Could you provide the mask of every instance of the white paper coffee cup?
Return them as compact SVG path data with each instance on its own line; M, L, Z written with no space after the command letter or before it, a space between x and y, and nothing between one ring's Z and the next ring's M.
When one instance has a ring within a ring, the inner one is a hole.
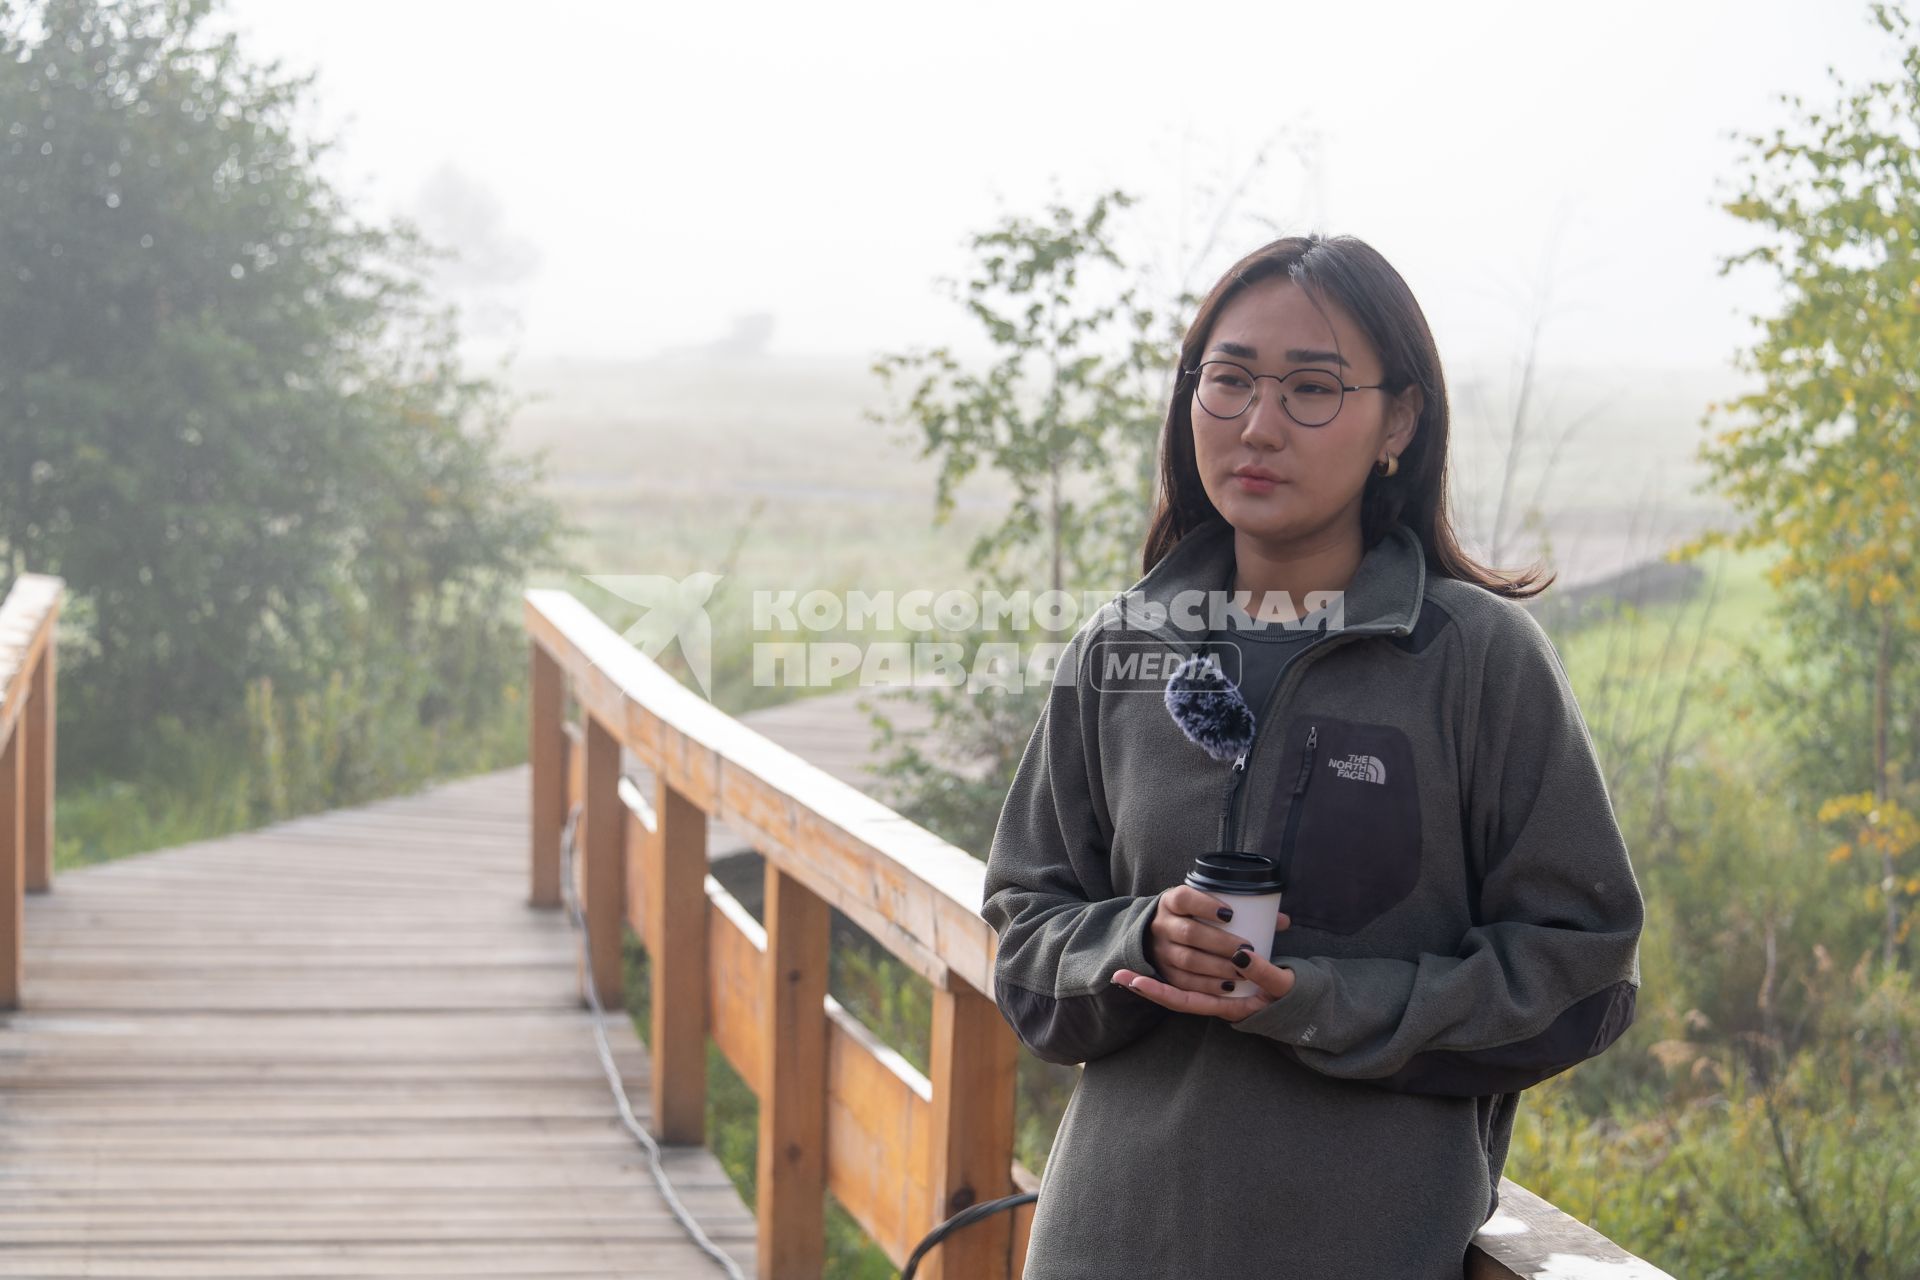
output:
M1185 878L1186 883L1219 900L1234 913L1230 921L1214 921L1223 929L1249 941L1258 957L1269 960L1283 894L1276 861L1263 855L1234 851L1219 851L1199 855ZM1243 978L1234 980L1232 989L1221 992L1228 997L1252 997L1261 990L1256 982Z

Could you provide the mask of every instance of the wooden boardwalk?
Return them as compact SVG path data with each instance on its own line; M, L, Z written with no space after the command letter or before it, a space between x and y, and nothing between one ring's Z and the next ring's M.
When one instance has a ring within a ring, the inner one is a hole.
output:
M578 997L578 940L565 911L528 907L528 774L522 766L416 794L56 875L51 892L27 899L25 1007L0 1014L0 1276L723 1276L723 1270L684 1235L650 1176L647 1155L621 1124L599 1063L590 1015ZM679 1196L712 1239L753 1276L756 1228L752 1213L706 1148L664 1147L664 1164ZM650 1129L647 1053L622 1011L606 1023L636 1116Z

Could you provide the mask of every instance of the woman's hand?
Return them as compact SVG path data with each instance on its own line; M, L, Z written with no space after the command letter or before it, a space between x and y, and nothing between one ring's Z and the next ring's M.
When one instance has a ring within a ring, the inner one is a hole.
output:
M1286 995L1293 986L1293 971L1275 966L1242 938L1220 926L1218 912L1231 905L1183 883L1161 893L1149 929L1148 959L1169 979L1164 981L1124 968L1115 972L1113 981L1175 1011L1220 1016L1234 1022ZM1223 983L1235 980L1251 980L1258 990L1251 996L1225 996ZM1291 918L1279 911L1275 928L1287 929Z

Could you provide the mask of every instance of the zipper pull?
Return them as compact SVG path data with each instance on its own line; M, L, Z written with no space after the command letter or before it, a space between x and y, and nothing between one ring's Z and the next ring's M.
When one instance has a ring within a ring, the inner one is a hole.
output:
M1239 754L1232 765L1229 784L1224 792L1221 815L1221 848L1234 848L1234 803L1246 771L1246 762L1251 746Z

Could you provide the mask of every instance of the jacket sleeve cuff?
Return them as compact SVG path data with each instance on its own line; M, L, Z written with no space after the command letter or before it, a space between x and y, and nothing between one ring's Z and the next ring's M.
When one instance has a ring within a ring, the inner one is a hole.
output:
M1257 1034L1292 1044L1310 1044L1319 1028L1317 1024L1326 998L1331 988L1331 975L1325 966L1314 960L1277 955L1271 959L1276 966L1292 969L1295 983L1286 996L1274 1000L1255 1012L1229 1024L1235 1030Z
M1135 916L1120 930L1121 938L1120 956L1115 968L1124 968L1159 979L1164 977L1148 958L1148 945L1151 925L1157 911L1158 895L1145 895L1130 910ZM1112 973L1106 975L1111 982Z
M1045 1061L1068 1064L1090 1061L1124 1048L1162 1022L1170 1010L1111 980L1120 967L1162 978L1146 958L1148 930L1158 902L1152 895L1130 903L1108 920L1096 947L1088 944L1063 962L1048 990L1033 991L995 974L995 1000L1027 1049Z

